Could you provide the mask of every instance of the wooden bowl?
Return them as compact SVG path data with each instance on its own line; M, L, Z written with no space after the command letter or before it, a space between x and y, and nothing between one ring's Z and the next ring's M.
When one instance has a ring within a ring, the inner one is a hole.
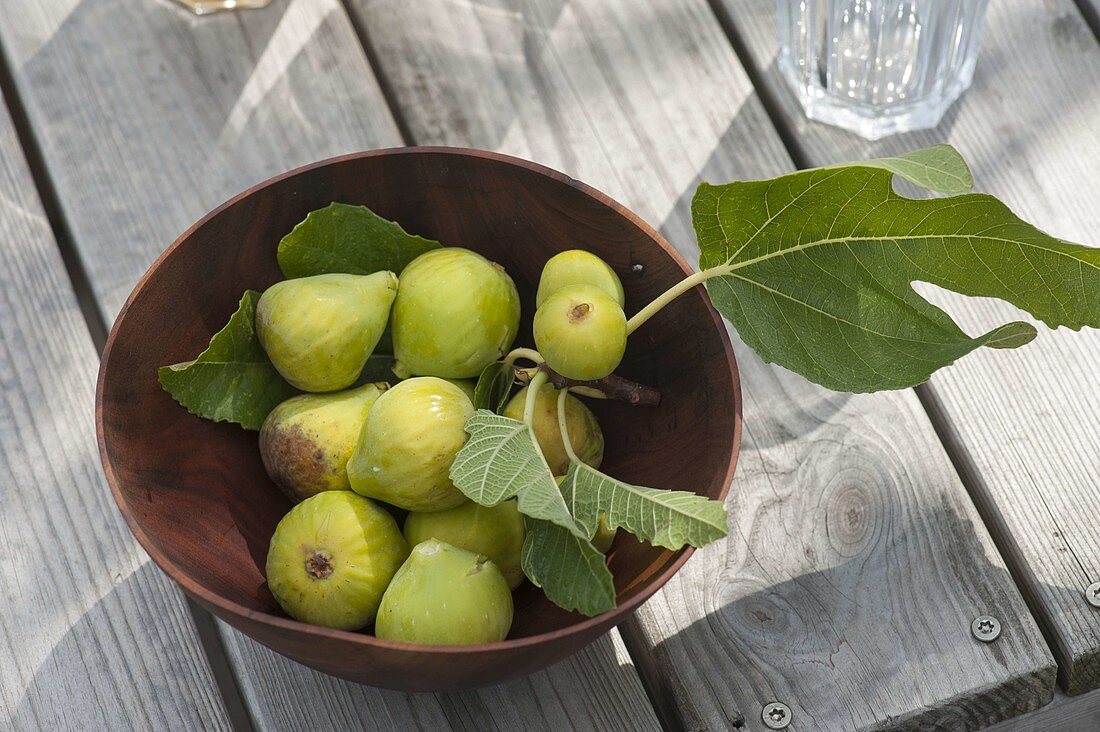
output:
M621 532L609 558L617 593L617 608L592 619L560 610L528 583L515 593L515 622L507 641L469 646L433 646L384 641L369 634L326 629L293 620L279 609L264 580L265 557L273 529L291 506L263 471L255 432L194 417L159 387L156 368L194 358L229 318L245 288L262 290L282 278L275 259L277 242L311 211L334 202L363 204L414 233L479 252L506 267L521 291L524 317L519 343L529 344L534 295L542 264L560 250L584 247L605 259L622 277L631 314L690 272L686 263L661 236L625 208L592 188L545 167L494 153L450 148L405 148L351 154L302 167L255 186L211 212L174 242L141 279L116 320L105 349L97 387L96 420L102 463L116 501L135 536L157 564L203 607L257 641L306 665L349 680L392 689L441 691L477 688L529 674L574 653L623 620L683 566L692 548L674 552L644 544ZM589 399L606 433L605 472L635 484L691 491L722 500L733 477L741 436L741 399L737 367L725 327L700 288L675 301L632 336L619 373L660 389L664 400L654 409Z

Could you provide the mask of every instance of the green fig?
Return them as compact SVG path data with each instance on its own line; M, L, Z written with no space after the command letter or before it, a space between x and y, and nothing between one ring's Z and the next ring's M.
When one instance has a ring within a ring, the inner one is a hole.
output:
M522 583L525 576L519 562L525 537L524 517L519 513L516 499L510 499L490 508L470 501L450 510L423 513L414 511L406 518L403 533L410 546L415 546L429 539L436 539L462 549L486 556L497 566L512 589Z
M288 383L302 391L327 392L347 388L356 381L384 331L398 287L397 277L391 272L379 272L369 275L327 274L282 281L264 291L257 305L255 324L258 337L271 362Z
M598 527L596 532L591 541L597 550L605 554L609 551L617 535L617 529L609 528L604 516L601 515L598 520Z
M513 603L508 584L495 564L483 556L431 539L416 546L395 576L383 596L375 627L377 638L424 644L472 644L502 641L507 637L513 618Z
M287 497L296 502L325 490L351 490L345 467L356 445L369 409L388 386L384 383L372 383L341 392L325 394L304 394L282 402L271 411L263 423L259 435L260 452L267 473Z
M476 380L472 379L445 379L462 390L473 403L475 395Z
M627 340L627 321L622 308L615 299L599 288L589 285L579 284L564 287L551 294L536 311L533 322L533 333L537 349L545 359L548 366L566 378L582 381L599 379L610 375L619 364L624 354Z
M403 378L412 375L428 375L451 379L477 378L487 365L500 358L508 351L518 331L520 312L519 295L513 282L502 267L469 250L453 247L446 247L421 254L403 270L401 284L393 308L392 332L396 362L394 373Z
M460 388L445 380L433 377L417 377L400 382L380 396L370 410L347 468L351 488L361 494L412 511L435 511L453 508L465 502L466 498L452 483L449 472L457 452L466 443L465 421L475 412L472 402Z
M559 391L546 382L536 397L532 428L541 451L554 475L566 473L569 467L569 458L565 450L558 419L557 402ZM596 417L585 404L570 394L566 398L566 423L572 447L579 460L597 469L603 460L604 438ZM512 397L501 414L514 420L523 420L525 402L529 387L524 387Z
M297 620L336 629L356 630L367 626L374 618L386 588L409 554L408 547L393 518L370 500L349 491L325 491L309 498L295 506L279 523L271 540L266 563L267 583L276 600L286 613Z
M625 295L623 286L618 276L610 266L596 255L584 250L568 250L555 255L545 264L541 274L536 296L536 307L540 307L547 298L559 289L569 285L582 284L595 286L616 300L621 309L625 307Z

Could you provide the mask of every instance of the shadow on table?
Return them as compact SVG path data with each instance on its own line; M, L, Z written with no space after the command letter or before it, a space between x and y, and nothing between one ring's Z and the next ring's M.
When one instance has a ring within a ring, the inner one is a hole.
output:
M193 717L177 719L181 726L203 725L217 727L217 720L204 717L203 712L220 705L220 701L207 699L205 705L199 708L197 677L207 676L206 664L196 643L184 645L183 623L190 634L191 617L180 603L178 614L165 618L163 603L149 603L151 585L166 581L152 562L147 561L83 613L56 642L25 685L18 702L9 709L5 722L16 730L53 729L67 728L117 730L154 727L153 718L171 718L174 710L189 709ZM125 637L133 627L141 627L140 637L152 640L152 645L137 645L131 637ZM30 635L57 624L55 617L43 617L42 629L28 628L24 631ZM13 669L5 669L1 681L5 684L19 684ZM117 524L110 530L126 530Z
M762 706L778 699L794 710L793 731L876 729L888 724L890 730L968 730L1030 711L1049 702L1055 681L1053 663L1045 657L1047 644L1016 593L1014 580L1005 569L990 562L972 524L947 504L924 507L903 535L891 530L892 515L879 516L883 524L863 546L831 547L812 544L801 536L781 535L783 526L751 525L752 545L705 549L684 567L682 578L674 578L655 612L663 624L671 622L666 613L693 613L685 601L715 608L646 652L647 644L639 619L631 619L622 632L665 721L674 729L730 728L760 731ZM1003 621L1001 638L986 645L972 636L971 621L988 613ZM770 575L782 566L799 576L773 584ZM1080 588L1045 588L1049 592L1079 596ZM811 532L805 525L792 530Z
M190 629L191 619L185 610L170 619L156 614L164 609L145 602L151 584L169 582L149 560L82 614L40 662L16 703L0 715L0 727L22 730L65 728L120 730L155 726L153 720L185 707L193 710L194 718L178 720L182 728L219 727L219 721L202 717L195 697L203 693L217 695L207 675L207 664ZM645 720L646 712L626 706L646 699L633 665L619 660L612 638L606 634L581 652L531 676L486 689L450 694L409 694L362 686L306 669L295 662L257 648L261 660L244 670L253 686L278 690L290 682L298 689L293 699L314 698L318 702L314 710L266 708L264 721L289 729L307 719L316 729L356 727L403 730L413 718L420 729L480 729L487 719L502 729L546 730L619 728L625 720ZM138 648L116 635L140 624L155 645ZM0 679L5 684L19 683L11 670ZM203 710L222 704L213 698ZM241 656L247 664L253 653Z

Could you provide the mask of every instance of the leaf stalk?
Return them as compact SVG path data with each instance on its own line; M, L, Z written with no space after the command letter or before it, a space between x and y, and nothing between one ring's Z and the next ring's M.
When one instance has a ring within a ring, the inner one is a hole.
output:
M727 274L731 271L730 265L721 265L709 269L694 273L674 285L651 302L629 319L627 323L627 332L628 336L666 306L681 295L689 291L712 277Z

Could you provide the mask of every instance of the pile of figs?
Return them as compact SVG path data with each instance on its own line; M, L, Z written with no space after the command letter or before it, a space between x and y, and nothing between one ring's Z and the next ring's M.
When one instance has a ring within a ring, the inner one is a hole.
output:
M513 619L512 591L526 580L520 562L526 523L513 498L490 508L470 501L450 480L450 466L468 438L464 425L474 411L474 378L509 353L520 323L520 297L505 269L470 250L447 246L420 255L397 276L389 271L367 275L327 274L282 281L265 290L256 308L256 335L277 371L302 394L277 405L262 426L259 443L264 465L272 480L296 505L281 520L271 540L266 566L268 586L284 612L299 620L345 631L372 628L378 638L416 643L464 644L500 641L508 635ZM626 341L623 288L613 269L593 254L576 249L555 256L545 265L539 285L534 330L536 345L549 366L568 379L589 380L608 376L621 361ZM557 389L545 383L533 400L532 428L549 467L558 476L570 466L558 420ZM564 413L573 454L595 468L603 458L604 439L594 413L576 397L568 394ZM360 383L363 370L383 338L392 338L395 383ZM523 419L528 387L522 388L507 402L503 416ZM593 543L605 553L616 534L601 527Z

